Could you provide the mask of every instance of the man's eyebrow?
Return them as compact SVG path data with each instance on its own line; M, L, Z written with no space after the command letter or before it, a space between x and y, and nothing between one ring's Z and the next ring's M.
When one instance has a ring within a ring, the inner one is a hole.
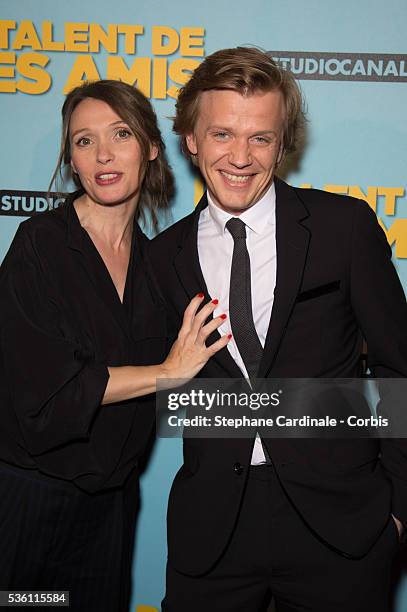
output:
M231 128L223 127L225 126L215 125L210 125L207 129L207 131L211 130L228 131L232 131Z
M253 135L259 135L272 134L276 135L276 131L271 129L269 130L262 130L254 132Z
M212 125L208 127L206 131L216 130L221 131L233 132L233 128L224 127L216 125ZM272 134L276 135L277 133L275 130L271 129L267 130L261 130L253 132L251 135L259 135Z

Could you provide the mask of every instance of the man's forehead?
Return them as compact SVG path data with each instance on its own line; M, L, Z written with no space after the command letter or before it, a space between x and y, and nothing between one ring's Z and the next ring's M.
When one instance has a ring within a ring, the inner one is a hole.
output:
M197 120L215 122L218 120L229 121L234 121L238 118L255 118L274 121L273 119L282 118L284 113L284 101L282 93L277 89L266 91L256 90L252 92L242 92L231 89L213 89L202 92L199 99L197 116Z

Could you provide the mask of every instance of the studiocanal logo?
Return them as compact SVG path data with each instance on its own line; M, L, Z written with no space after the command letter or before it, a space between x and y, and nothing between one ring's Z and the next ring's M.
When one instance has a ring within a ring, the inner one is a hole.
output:
M41 191L27 191L5 190L0 190L0 215L7 216L19 216L26 217L56 208L64 202L65 198L56 193L51 192L49 193Z
M320 80L355 81L398 82L407 82L407 55L395 54L355 53L274 51L269 51L275 61L293 73L297 79Z

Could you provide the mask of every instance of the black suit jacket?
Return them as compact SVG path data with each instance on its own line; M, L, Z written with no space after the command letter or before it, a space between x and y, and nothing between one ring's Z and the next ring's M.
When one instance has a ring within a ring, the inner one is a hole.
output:
M376 377L405 377L407 373L407 308L404 294L391 260L391 251L374 214L366 203L320 191L293 188L276 178L276 218L277 276L274 301L259 377L329 377L358 377L362 374L360 358L364 336L368 342L370 367ZM407 445L405 440L380 441L366 438L349 440L288 439L263 439L287 494L309 527L332 548L345 556L357 558L364 555L374 543L385 526L391 511L403 521L407 521ZM214 564L227 546L237 518L250 462L253 443L251 439L185 439L184 444L184 464L175 479L170 496L168 516L169 560L178 570L188 574L202 574ZM174 328L179 327L184 309L192 297L200 291L207 291L198 260L197 235L199 213L207 203L205 195L195 211L158 236L150 246L150 258ZM241 373L226 347L209 361L201 373L201 377L241 377Z

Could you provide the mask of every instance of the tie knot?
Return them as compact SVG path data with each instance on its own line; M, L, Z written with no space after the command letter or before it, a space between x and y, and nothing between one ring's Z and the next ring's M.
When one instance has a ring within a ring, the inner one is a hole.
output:
M233 217L226 222L226 227L232 236L234 240L239 239L246 239L246 227L245 223L238 218Z

